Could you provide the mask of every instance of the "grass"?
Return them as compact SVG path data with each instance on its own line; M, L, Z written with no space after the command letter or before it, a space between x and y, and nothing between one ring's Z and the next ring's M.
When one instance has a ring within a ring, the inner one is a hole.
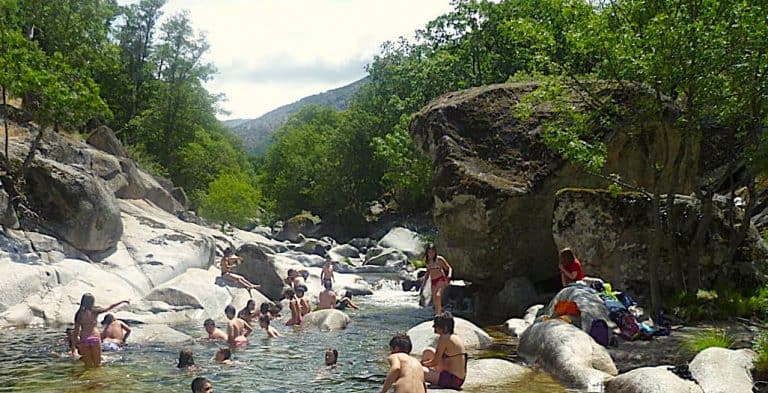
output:
M768 331L761 331L758 335L754 340L752 348L757 354L757 358L755 362L755 370L757 375L762 379L766 378L768 375Z
M726 319L732 317L740 317L752 319L765 319L768 315L768 286L746 295L732 289L712 290L700 290L695 294L684 293L672 299L669 303L673 314L679 318L690 322L697 321L708 321Z
M734 347L736 340L726 332L720 329L709 329L686 339L681 345L681 353L690 357L694 356L703 350L712 347L716 347L730 349Z

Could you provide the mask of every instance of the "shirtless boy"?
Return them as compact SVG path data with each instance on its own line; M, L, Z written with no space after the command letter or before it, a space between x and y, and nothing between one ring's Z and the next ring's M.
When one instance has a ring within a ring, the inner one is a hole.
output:
M127 300L112 304L106 308L95 306L95 299L92 294L87 293L82 296L79 308L75 315L75 324L72 333L72 337L78 339L77 348L87 368L99 367L101 362L101 335L97 326L97 318L99 314L107 312L120 305L129 303ZM72 340L70 351L74 352L74 348L75 340Z
M242 263L242 258L235 256L232 248L228 248L224 251L224 255L220 262L221 275L223 279L231 283L240 285L248 290L249 294L251 294L251 290L260 288L260 285L253 284L241 275L234 273L236 266Z
M225 307L225 314L229 321L227 327L228 342L232 345L245 345L248 341L247 336L252 333L253 329L248 323L241 319L236 317L236 313L235 309L231 304Z
M333 263L330 259L325 262L320 275L321 282L324 282L326 280L331 280L331 282L335 281L333 269Z
M308 289L305 285L300 285L295 288L295 294L299 304L301 315L303 317L308 314L311 310L311 305L309 300L304 296Z
M204 327L208 335L208 340L223 340L228 341L228 337L226 333L216 327L215 322L211 319L206 319L204 323Z
M332 281L328 279L323 281L323 285L325 289L319 293L318 297L319 301L319 309L330 309L335 308L337 300L337 295L332 289Z
M119 350L121 346L125 345L127 339L131 332L130 327L122 321L114 318L113 314L106 314L102 322L103 327L102 338L102 350L115 351Z
M269 315L262 315L259 319L259 323L260 327L266 331L268 339L269 338L281 337L281 335L275 328L271 326L271 319Z
M385 393L389 391L390 387L394 387L394 393L426 393L426 386L424 378L424 373L420 362L409 355L412 348L410 337L404 334L400 334L393 337L390 342L391 353L388 357L389 369L386 379L380 393Z

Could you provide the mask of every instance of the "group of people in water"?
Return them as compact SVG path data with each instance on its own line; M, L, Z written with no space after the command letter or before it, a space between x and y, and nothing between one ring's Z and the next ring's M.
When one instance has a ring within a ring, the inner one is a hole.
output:
M438 255L434 245L429 244L425 252L427 273L423 279L423 284L430 279L431 297L435 309L434 330L439 336L436 347L424 350L420 361L410 356L412 346L410 338L404 334L399 334L390 339L389 370L381 391L385 392L392 388L398 393L426 392L426 382L446 388L460 388L466 376L467 356L462 339L454 334L454 320L451 313L442 311L442 295L450 280L453 269L442 256ZM75 315L75 325L66 332L70 356L79 356L87 368L100 366L102 351L118 351L125 343L131 333L131 328L123 321L114 318L113 314L107 314L103 319L101 332L98 326L98 316L130 302L126 300L103 307L96 306L94 295L87 293L81 297L80 306ZM232 348L247 344L248 338L254 331L253 325L256 321L269 339L283 336L272 324L282 310L280 303L264 302L257 309L255 300L250 299L239 313L232 304L225 307L226 331L218 328L214 320L206 319L203 324L208 340L225 342L229 345L218 348L214 356L216 362L223 365L232 364ZM300 269L288 269L283 294L285 304L291 313L285 325L300 325L306 315L313 311L312 304L306 296L308 271ZM328 260L324 265L320 276L323 289L318 296L318 304L313 310L359 308L354 302L352 291L347 291L341 297L333 289L335 281L332 262ZM229 283L240 286L250 291L260 287L234 271L242 261L229 247L220 262L221 276ZM181 369L195 368L194 355L190 348L180 350L177 367ZM192 382L192 392L213 392L212 382L199 376ZM325 365L335 365L338 358L338 350L329 347L325 353Z

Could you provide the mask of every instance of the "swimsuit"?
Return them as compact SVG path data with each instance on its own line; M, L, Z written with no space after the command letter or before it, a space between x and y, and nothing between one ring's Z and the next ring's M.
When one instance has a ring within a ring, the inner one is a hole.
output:
M248 344L248 340L246 337L242 336L238 336L233 340L234 345L246 345Z
M448 281L444 271L442 269L439 265L440 264L431 264L427 266L427 270L431 270L435 269L440 270L441 274L442 275L436 278L430 278L432 288L433 287L434 287L442 281L447 283Z
M439 375L438 381L437 385L443 387L451 389L460 389L464 382L464 380L451 373L447 371L443 370ZM443 354L442 359L458 356L465 356L465 372L467 367L468 357L468 353L460 353L452 355Z
M101 342L101 338L98 336L88 336L90 337L82 338L79 342L79 344L84 347L100 347Z

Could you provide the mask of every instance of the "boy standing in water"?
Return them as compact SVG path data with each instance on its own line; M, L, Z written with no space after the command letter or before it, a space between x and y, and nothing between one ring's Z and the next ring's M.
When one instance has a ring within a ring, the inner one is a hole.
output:
M228 342L232 345L244 345L248 343L247 336L252 333L253 329L248 323L241 319L236 317L235 313L235 309L232 305L228 305L225 309L226 316L229 320L227 330Z
M389 344L391 352L387 359L389 363L389 370L386 379L380 393L385 393L389 391L390 387L394 387L394 393L426 393L426 387L423 369L420 363L409 355L412 349L412 344L410 338L405 334L398 334L392 338Z
M336 281L335 280L333 270L333 264L332 260L328 259L325 263L322 269L320 277L321 281L321 282L325 282L325 280L329 280L332 282Z
M204 320L204 327L208 335L208 340L223 340L227 341L228 339L227 334L222 331L222 330L217 328L215 323L211 318Z
M269 338L281 337L281 335L275 328L270 325L271 319L269 315L262 315L259 319L259 323L260 327L266 331L268 339Z

